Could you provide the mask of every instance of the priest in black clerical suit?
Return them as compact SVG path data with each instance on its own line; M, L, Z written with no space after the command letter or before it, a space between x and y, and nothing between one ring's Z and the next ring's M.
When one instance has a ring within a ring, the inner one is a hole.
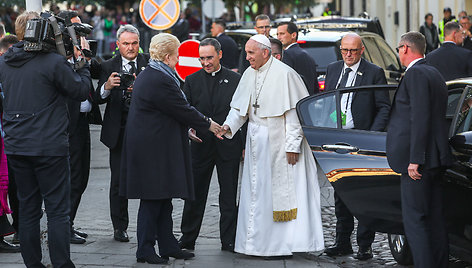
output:
M182 248L193 249L201 227L211 178L213 170L216 165L220 190L219 203L221 216L220 221L220 237L223 250L233 251L236 228L237 213L236 198L240 160L244 146L241 133L237 133L238 137L220 140L209 131L195 133L200 140L193 138L191 144L192 166L195 183L195 201L186 200L183 213L181 227L183 235L179 243ZM240 75L222 66L220 60L222 55L220 42L213 38L207 38L201 42L199 47L200 61L204 68L186 78L184 86L184 91L189 103L202 113L211 118L217 123L222 124L229 112L232 98L240 79Z
M149 55L139 53L139 32L134 26L128 25L123 25L118 30L117 35L118 39L117 44L120 53L108 60L102 63L100 69L100 77L96 93L101 102L107 104L104 115L100 139L110 150L110 164L111 174L110 197L110 209L111 217L114 229L114 236L115 240L128 243L129 239L126 232L128 225L128 201L123 197L119 196L120 167L121 162L122 146L129 106L127 104L130 100L131 93L126 89L120 87L120 77L116 74L125 72L132 73L136 75L147 66L149 59Z
M387 84L383 69L362 59L364 48L361 37L353 32L345 35L341 41L341 52L343 60L328 65L325 83L325 90L334 90L341 88L366 85ZM377 131L384 131L387 124L390 108L390 103L389 96L387 91L360 91L362 92L347 93L342 95L341 102L341 112L346 115L346 120L343 120L343 128L350 129L357 129ZM334 192L336 221L336 244L326 249L325 253L330 256L340 256L349 254L353 252L350 239L351 234L354 228L354 220L353 216L339 196ZM373 257L371 245L375 237L375 232L371 231L360 221L357 230L357 242L359 246L359 250L354 258L361 260L366 260Z

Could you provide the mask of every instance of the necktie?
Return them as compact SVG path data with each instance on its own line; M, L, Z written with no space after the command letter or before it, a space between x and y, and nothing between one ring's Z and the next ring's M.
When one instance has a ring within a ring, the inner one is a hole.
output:
M346 68L343 76L342 77L340 82L338 88L342 88L346 87L347 81L348 81L349 73L353 70L350 68Z
M135 63L134 61L130 61L128 64L130 65L129 72L133 74L136 74L136 70Z

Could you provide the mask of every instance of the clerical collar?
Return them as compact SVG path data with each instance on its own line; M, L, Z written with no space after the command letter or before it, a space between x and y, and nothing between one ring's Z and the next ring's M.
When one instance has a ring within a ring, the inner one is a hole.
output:
M262 72L266 71L270 66L271 61L272 63L273 58L271 55L270 58L264 65L260 67L257 71Z
M360 59L357 63L349 67L350 66L347 66L344 62L344 67L343 67L344 69L349 68L352 70L352 73L357 73L357 71L360 65L361 60Z
M218 74L221 70L222 69L221 65L220 65L218 70L211 73L207 73L207 74L212 76L213 77Z

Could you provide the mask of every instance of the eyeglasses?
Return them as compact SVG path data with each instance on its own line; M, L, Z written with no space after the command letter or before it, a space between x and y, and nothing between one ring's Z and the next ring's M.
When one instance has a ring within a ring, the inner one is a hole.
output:
M204 62L205 61L209 61L213 60L214 56L209 56L207 57L201 57L200 56L199 61Z
M402 45L401 45L397 47L396 48L397 53L399 53L400 48L404 47L408 47L410 46L404 44Z
M352 54L356 54L361 51L361 48L352 49L340 48L342 54L347 54L349 52Z
M267 25L263 26L256 26L257 29L268 29L272 27L271 25Z

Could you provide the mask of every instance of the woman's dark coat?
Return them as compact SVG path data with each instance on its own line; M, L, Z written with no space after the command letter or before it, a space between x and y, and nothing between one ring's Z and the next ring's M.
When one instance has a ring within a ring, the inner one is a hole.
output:
M194 190L188 134L188 128L192 127L198 131L208 130L210 124L203 115L187 102L182 92L173 79L165 73L148 67L137 76L134 86L132 102L130 107L123 146L122 165L120 187L120 194L129 199L149 199L153 200L173 198L194 199Z

